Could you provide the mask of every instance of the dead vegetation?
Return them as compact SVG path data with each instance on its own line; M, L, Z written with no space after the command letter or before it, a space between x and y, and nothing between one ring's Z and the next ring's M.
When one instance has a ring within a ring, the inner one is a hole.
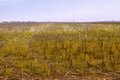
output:
M42 23L38 24L34 23L30 24L26 23L22 24L23 23L19 24L0 24L0 78L2 79L21 80L21 79L25 80L34 78L36 80L45 80L45 78L49 78L46 80L89 80L94 79L94 80L98 79L102 80L112 80L113 78L119 80L120 72L120 25L118 24L95 24L63 23L56 23L58 24L52 23Z

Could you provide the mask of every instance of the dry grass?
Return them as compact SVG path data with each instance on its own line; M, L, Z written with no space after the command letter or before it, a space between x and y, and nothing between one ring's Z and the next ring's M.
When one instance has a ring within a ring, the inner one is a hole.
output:
M63 77L69 79L67 78L71 78L71 80L75 80L71 77L77 78L88 77L88 79L90 75L90 79L96 77L110 77L108 76L116 77L120 76L120 25L118 24L93 24L65 23L61 23L57 24L53 23L49 23L45 24L46 23L38 24L33 23L31 24L26 23L22 24L17 24L13 23L15 24L0 24L0 76L4 78L21 78L28 77L26 78L36 77L36 76L40 78L41 77L47 78L52 77L57 77L63 80Z

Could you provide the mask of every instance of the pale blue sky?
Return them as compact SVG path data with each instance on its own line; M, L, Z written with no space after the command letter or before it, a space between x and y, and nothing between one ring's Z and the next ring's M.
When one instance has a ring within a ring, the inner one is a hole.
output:
M64 21L62 22L69 21L75 22L94 21L109 21L113 20L117 21L119 20L120 22L120 0L0 0L0 22L5 21Z

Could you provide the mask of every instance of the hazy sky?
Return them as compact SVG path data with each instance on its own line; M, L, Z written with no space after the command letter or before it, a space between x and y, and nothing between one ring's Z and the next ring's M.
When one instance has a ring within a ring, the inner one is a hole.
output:
M86 21L110 21L115 20L115 21L119 20L120 22L120 0L0 0L0 19L1 23L3 21L73 21L81 21L79 22Z

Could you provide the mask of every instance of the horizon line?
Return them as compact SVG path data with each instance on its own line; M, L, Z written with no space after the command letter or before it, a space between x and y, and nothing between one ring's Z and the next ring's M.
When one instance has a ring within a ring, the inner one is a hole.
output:
M112 23L110 22L115 23L120 23L120 21L116 21L112 20L110 21L1 21L0 23Z

